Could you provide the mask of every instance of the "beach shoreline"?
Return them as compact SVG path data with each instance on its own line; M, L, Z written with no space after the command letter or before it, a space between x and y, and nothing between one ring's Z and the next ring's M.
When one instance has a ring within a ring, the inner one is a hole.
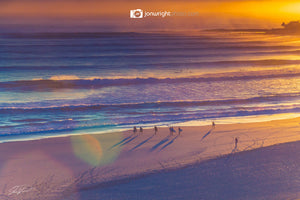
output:
M243 116L237 117L226 117L215 119L207 119L178 122L166 123L168 122L157 124L157 123L149 125L150 124L136 124L135 127L143 127L144 130L152 130L154 126L162 128L175 127L189 127L210 126L213 121L219 125L234 124L246 124L253 123L266 122L280 120L286 120L291 119L300 118L300 114L294 113L284 113L286 114L258 115ZM23 135L21 134L12 134L2 135L0 138L0 143L18 142L22 142L54 138L61 138L65 137L78 136L88 134L94 135L105 134L112 134L117 133L132 132L132 128L127 125L125 127L121 127L110 130L100 130L96 128L76 129L72 130L54 131L49 131L33 133Z
M131 130L117 133L77 135L36 140L4 143L0 144L0 161L1 165L0 176L0 188L3 194L8 195L12 200L20 195L30 199L30 195L34 195L34 190L17 194L11 192L14 187L22 185L30 187L38 182L46 181L51 185L48 180L51 175L56 175L51 180L53 191L62 189L61 185L72 185L73 191L99 184L140 174L148 174L175 169L223 156L283 143L295 142L300 140L300 117L291 119L262 122L235 124L216 124L215 128L207 126L182 127L183 131L179 136L177 127L174 127L176 131L172 136L167 127L157 129L158 133L154 135L154 129L144 129L142 133L138 132L134 134ZM39 192L47 197L52 191ZM235 138L239 139L235 146Z

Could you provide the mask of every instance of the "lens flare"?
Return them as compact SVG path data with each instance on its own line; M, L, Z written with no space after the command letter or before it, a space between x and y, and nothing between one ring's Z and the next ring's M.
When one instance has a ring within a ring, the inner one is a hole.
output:
M84 135L72 136L71 141L73 149L74 154L80 159L86 163L94 167L98 166L102 166L113 162L118 156L122 148L122 145L114 145L119 143L123 139L122 133L109 133L111 134L89 135L91 134Z
M95 166L99 165L102 155L102 150L100 142L92 136L90 135L79 135L81 136L77 136L71 137L72 144L75 155L82 160L89 164L93 166Z

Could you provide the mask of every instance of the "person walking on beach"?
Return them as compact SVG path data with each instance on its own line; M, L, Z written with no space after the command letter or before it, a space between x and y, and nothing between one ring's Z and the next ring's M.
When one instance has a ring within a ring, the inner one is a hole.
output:
M238 140L237 136L235 139L235 150L237 148Z
M178 132L179 136L180 134L182 131L182 130L179 126L178 128Z
M212 121L212 128L215 128L215 123L216 122Z
M173 127L169 127L170 135L172 136L175 131Z
M143 133L143 129L144 128L140 127L140 133Z
M173 128L175 127L171 127L172 136L174 132L175 133L176 133L175 129Z
M158 131L158 129L156 125L154 128L155 134L155 136Z
M133 131L134 135L137 131L137 130L136 126L134 126Z

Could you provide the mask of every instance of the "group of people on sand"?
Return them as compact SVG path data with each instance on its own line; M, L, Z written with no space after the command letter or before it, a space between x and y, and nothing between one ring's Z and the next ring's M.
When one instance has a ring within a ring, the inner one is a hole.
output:
M174 127L169 127L170 135L174 135L172 134L177 132L175 130ZM178 134L180 135L183 130L179 127L178 128Z
M137 133L137 129L136 126L134 126L133 131L133 133ZM143 128L141 126L139 129L140 134L141 133L143 133Z
M170 135L174 135L172 134L176 133L176 131L173 126L170 126L169 129ZM156 135L158 131L158 127L156 126L154 126L154 134ZM133 128L133 132L134 134L137 133L137 128L135 125ZM178 134L180 135L183 130L182 131L181 127L178 127ZM139 129L139 133L143 133L143 129L141 126ZM216 126L214 121L212 121L212 128L216 128L214 127Z
M176 134L176 132L173 126L171 126L169 127L170 135L173 135L175 132ZM158 127L156 126L154 126L154 134L156 135L158 131ZM183 130L180 128L182 127L178 127L178 135L180 135ZM133 131L134 135L135 134L137 133L137 129L136 126L134 126ZM235 138L235 148L237 148L238 140L238 138ZM214 129L216 126L215 122L213 120L212 122L212 128ZM139 131L140 134L143 133L143 128L141 127L140 126Z
M175 127L169 127L170 133L170 135L174 135L172 134L177 132L175 130L174 128ZM154 134L156 135L158 131L158 127L156 126L154 126ZM137 132L137 128L135 125L133 128L133 133L136 134ZM180 135L183 130L179 127L178 128L178 134ZM141 126L139 129L139 133L143 133L143 129Z

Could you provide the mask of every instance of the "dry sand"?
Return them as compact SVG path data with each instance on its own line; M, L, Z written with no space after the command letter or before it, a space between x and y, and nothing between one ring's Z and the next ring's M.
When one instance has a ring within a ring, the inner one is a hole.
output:
M188 165L194 164L198 166L202 162L225 155L239 155L247 165L240 168L241 172L248 166L258 179L264 165L259 168L251 167L253 161L246 155L236 153L287 142L300 141L300 118L257 123L216 125L214 129L210 126L182 127L183 131L179 136L177 132L170 136L169 128L160 128L156 136L153 129L148 129L141 133L134 134L130 131L118 133L73 136L53 138L30 141L5 143L0 144L0 199L93 199L92 196L87 195L86 190L90 195L96 194L94 199L97 199L98 191L103 187L113 187L123 180L133 180L137 177L174 170L178 171ZM291 181L289 188L292 188L290 198L300 195L294 192L294 187L299 188L299 176L299 170L295 177L298 182ZM122 199L122 195L111 198L110 193L103 192L103 199ZM283 176L289 168L295 169L295 165L290 162L286 165L286 169L282 169ZM172 196L170 190L164 194L164 198L160 198L162 194L158 194L157 199L167 199ZM294 160L299 163L299 155L295 154L295 159L289 154L286 160ZM254 178L249 176L249 190L255 193L252 189ZM213 181L217 178L224 184L222 177L211 176L207 181ZM263 162L263 157L258 150L253 154ZM127 186L139 189L136 185L122 184L123 192ZM205 193L196 193L200 189L195 187L191 191L195 196ZM285 199L286 194L273 193L281 199ZM232 191L222 191L226 193L233 193L236 188L232 187ZM238 138L238 143L235 149L234 138ZM214 190L207 190L207 194L213 195ZM157 187L150 184L147 191ZM268 170L270 165L266 164L264 170ZM200 177L201 173L190 172ZM134 199L134 196L127 195L128 199ZM267 156L277 156L275 152ZM204 164L198 169L203 171ZM244 184L247 188L247 177ZM222 170L221 166L214 170ZM175 183L170 179L170 185ZM151 195L144 198L151 199ZM233 196L227 195L229 200ZM296 142L294 146L300 146ZM196 183L200 187L202 183ZM175 181L181 182L180 178ZM274 180L269 176L270 181ZM186 180L182 176L182 181ZM216 188L221 187L216 184ZM137 195L135 199L140 199Z
M127 200L138 199L149 200L153 199L158 200L179 200L183 199L214 200L300 200L300 159L299 155L300 149L300 142L286 143L238 153L221 157L198 163L175 170L167 170L145 176L125 179L121 182L113 182L104 184L97 187L79 191L80 199L96 200L103 199L118 199Z

